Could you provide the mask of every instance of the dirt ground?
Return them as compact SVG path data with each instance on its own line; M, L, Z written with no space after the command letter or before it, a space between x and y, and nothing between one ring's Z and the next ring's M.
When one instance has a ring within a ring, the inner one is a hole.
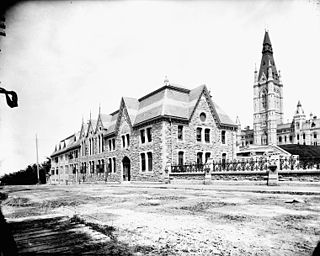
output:
M8 198L2 201L2 211L8 222L13 221L17 222L27 220L55 216L67 216L80 219L87 225L91 225L95 230L103 232L103 227L111 228L110 235L123 245L128 245L126 255L265 255L298 256L311 255L320 238L320 187L315 187L309 192L302 192L296 193L294 187L287 191L270 191L262 194L264 187L243 190L241 186L234 186L230 189L208 189L204 186L196 189L180 187L160 186L116 186L105 184L80 184L82 185L55 186L45 185L4 187L0 192L8 194Z

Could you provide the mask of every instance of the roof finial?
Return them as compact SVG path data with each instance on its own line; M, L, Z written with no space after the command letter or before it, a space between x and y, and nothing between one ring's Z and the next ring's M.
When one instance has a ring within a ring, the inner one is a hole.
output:
M90 110L90 122L91 120L91 108Z
M101 103L99 103L99 117L101 113Z
M299 99L298 102L297 107L301 107L301 103Z
M165 87L166 86L170 85L169 82L168 78L166 77L168 76L165 76L164 83Z
M255 62L255 72L257 72L257 67Z
M82 114L82 125L84 122L84 118Z

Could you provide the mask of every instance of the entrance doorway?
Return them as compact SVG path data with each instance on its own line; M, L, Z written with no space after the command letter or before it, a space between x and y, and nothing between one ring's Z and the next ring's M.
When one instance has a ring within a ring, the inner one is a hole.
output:
M130 159L128 157L124 157L122 161L123 171L123 181L129 181L131 180L130 167Z

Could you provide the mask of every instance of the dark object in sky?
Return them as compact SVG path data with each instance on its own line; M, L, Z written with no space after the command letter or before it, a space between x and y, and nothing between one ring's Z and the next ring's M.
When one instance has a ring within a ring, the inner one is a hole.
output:
M13 108L18 106L18 97L16 93L17 92L12 91L8 91L3 88L0 87L0 93L1 93L5 94L7 103L9 107Z
M1 28L0 32L0 36L6 36L6 34L4 30L6 29L5 22L4 24L5 20L4 16L1 16L0 19L0 30Z

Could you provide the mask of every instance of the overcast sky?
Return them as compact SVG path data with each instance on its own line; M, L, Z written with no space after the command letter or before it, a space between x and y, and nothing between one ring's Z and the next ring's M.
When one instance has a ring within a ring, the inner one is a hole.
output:
M50 155L59 141L80 129L82 116L87 120L91 111L93 118L97 118L100 103L102 112L108 114L119 108L121 96L139 98L163 85L163 81L166 74L171 83L179 84L190 89L205 83L211 92L214 101L234 120L239 116L242 126L252 125L253 103L253 74L255 64L260 65L264 29L268 29L273 47L276 66L281 71L284 88L284 104L285 120L292 118L299 98L306 113L312 113L320 116L319 88L320 84L319 66L320 54L320 11L319 2L303 0L288 1L167 1L56 1L28 2L17 4L6 15L7 36L0 39L0 79L4 88L17 91L19 98L19 108L11 109L6 105L4 96L0 96L0 174L19 170L36 161L35 144L35 134L39 136L39 152L40 162Z

